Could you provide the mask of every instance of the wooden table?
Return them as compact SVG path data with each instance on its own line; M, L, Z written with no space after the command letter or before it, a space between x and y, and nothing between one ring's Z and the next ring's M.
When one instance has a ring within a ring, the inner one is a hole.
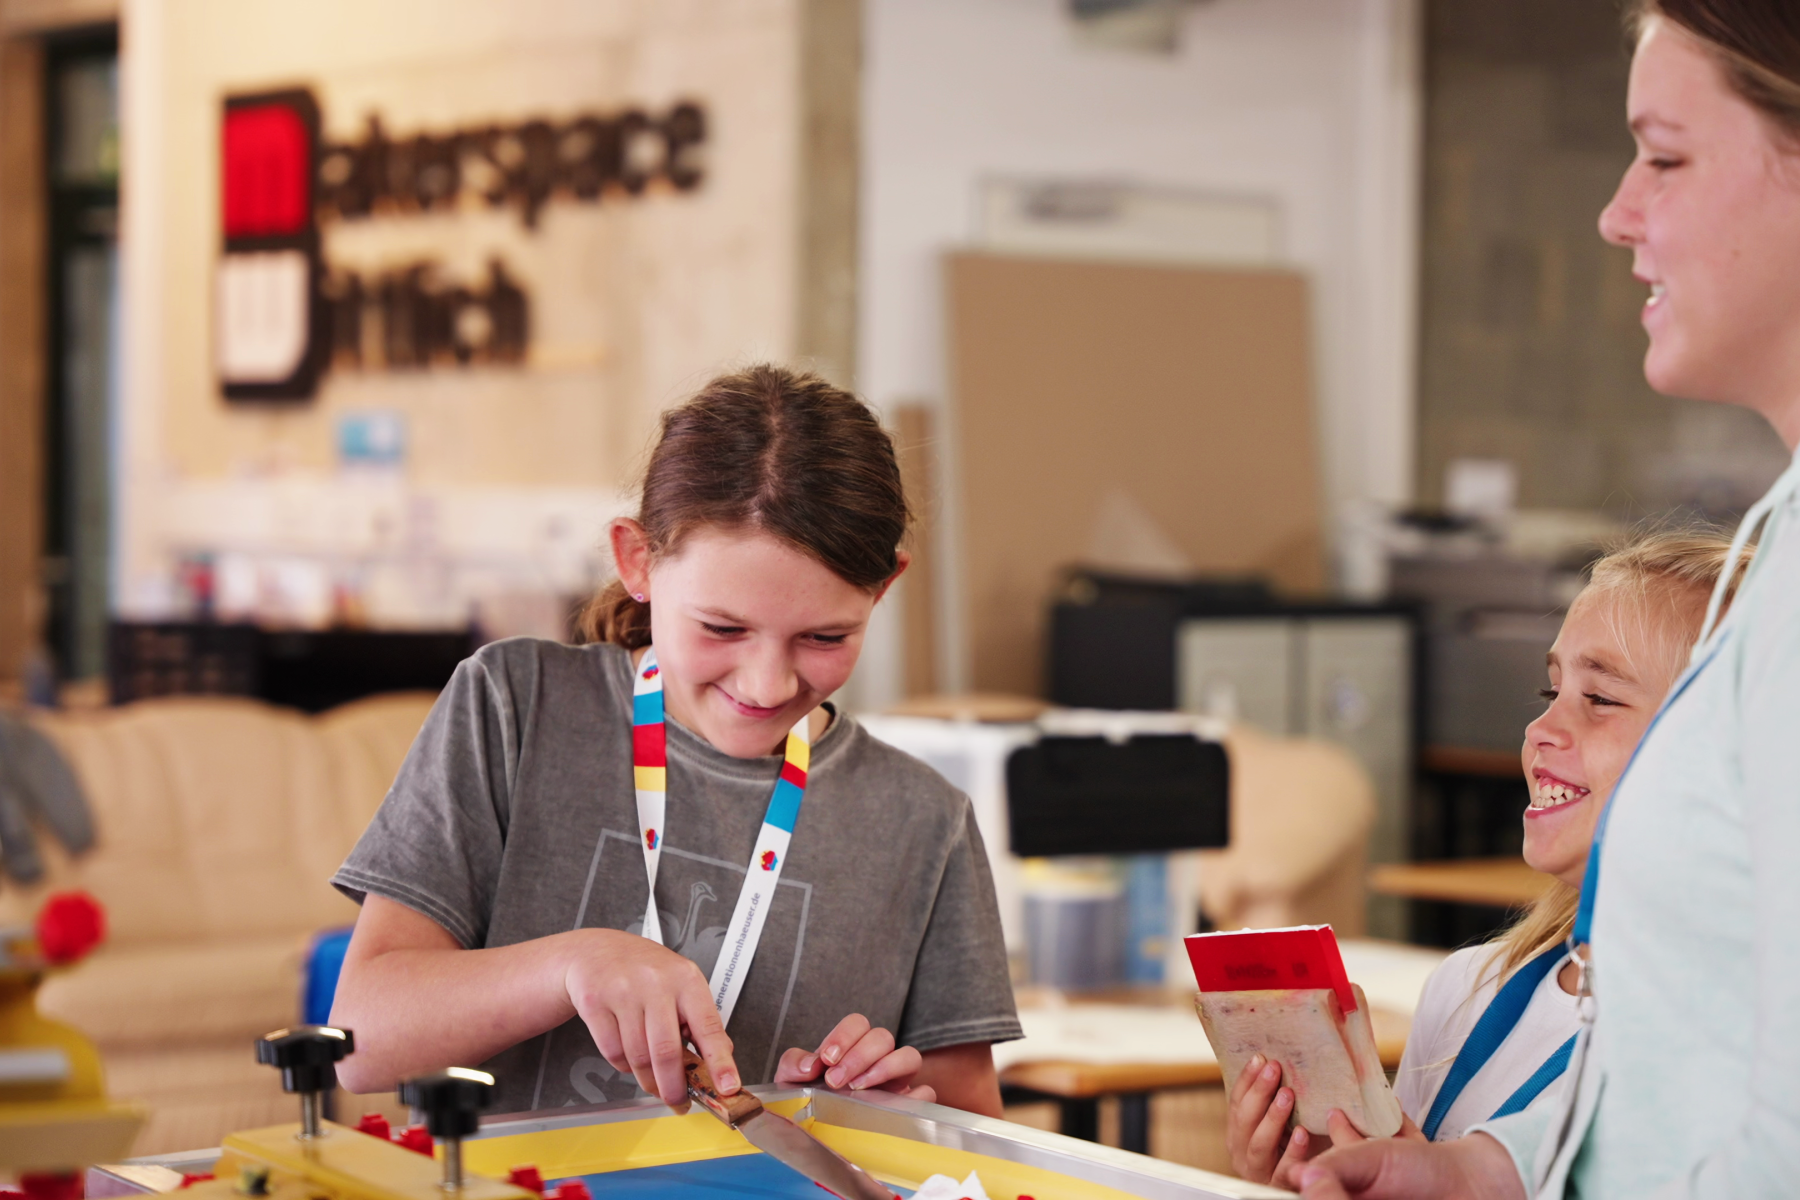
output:
M1106 1063L1036 1061L1014 1064L1000 1075L1003 1086L1049 1097L1059 1104L1061 1133L1097 1142L1099 1134L1098 1102L1109 1095L1120 1100L1120 1148L1148 1154L1151 1095L1157 1091L1223 1086L1222 1070L1217 1062L1180 1062ZM1384 1068L1397 1069L1410 1027L1409 1016L1371 1007L1371 1022ZM1105 1000L1110 1003L1139 1003L1175 1006L1191 1013L1193 1005L1192 993L1158 989L1129 992L1113 991L1071 999Z
M1377 893L1414 899L1515 908L1532 903L1550 887L1553 879L1532 869L1514 855L1505 857L1378 865L1369 872L1369 888Z

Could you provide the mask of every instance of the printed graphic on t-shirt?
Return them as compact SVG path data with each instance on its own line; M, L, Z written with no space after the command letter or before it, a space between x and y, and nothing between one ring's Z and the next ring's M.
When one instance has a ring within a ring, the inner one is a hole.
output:
M770 1078L782 1047L781 1036L793 995L811 909L812 885L783 876L760 940L744 995L730 1029L740 1069L748 1073L761 1065L760 1079ZM665 945L694 962L704 977L710 978L745 877L746 865L687 852L665 843L658 868L658 911ZM532 1109L599 1103L644 1096L630 1071L618 1071L601 1056L583 1022L575 1019L546 1035ZM608 830L599 840L574 928L612 928L642 934L644 889L617 886L618 875L632 871L643 880L643 859L636 835ZM755 1021L746 1000L752 990L766 995L773 987L781 990L772 1028L738 1027ZM557 1078L562 1063L568 1063L566 1078Z

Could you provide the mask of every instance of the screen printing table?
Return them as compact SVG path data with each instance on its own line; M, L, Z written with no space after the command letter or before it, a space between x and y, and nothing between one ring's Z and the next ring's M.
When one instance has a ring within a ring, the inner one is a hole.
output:
M842 1095L821 1090L752 1088L772 1108L805 1126L834 1150L907 1195L933 1173L962 1179L975 1170L991 1200L1127 1200L1261 1200L1291 1193L953 1109L879 1093ZM536 1165L546 1182L582 1177L595 1197L656 1196L674 1200L817 1200L819 1188L752 1149L742 1137L702 1111L676 1116L657 1101L629 1101L492 1119L462 1147L465 1166L470 1173L503 1180L514 1166ZM215 1149L89 1169L85 1186L90 1200L177 1190L185 1173L209 1173L221 1152ZM360 1188L334 1200L400 1200L376 1188ZM327 1124L327 1139L368 1136Z

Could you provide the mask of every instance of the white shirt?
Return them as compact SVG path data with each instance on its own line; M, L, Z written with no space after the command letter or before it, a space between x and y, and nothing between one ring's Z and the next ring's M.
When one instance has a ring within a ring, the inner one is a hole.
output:
M1501 985L1491 964L1497 947L1485 945L1456 951L1426 980L1394 1085L1404 1112L1421 1127L1458 1052ZM1566 954L1536 987L1516 1026L1453 1102L1433 1140L1446 1141L1460 1137L1472 1126L1489 1119L1580 1026L1575 997L1561 990L1556 978L1567 958ZM1532 1103L1532 1109L1560 1093L1564 1078L1551 1083Z

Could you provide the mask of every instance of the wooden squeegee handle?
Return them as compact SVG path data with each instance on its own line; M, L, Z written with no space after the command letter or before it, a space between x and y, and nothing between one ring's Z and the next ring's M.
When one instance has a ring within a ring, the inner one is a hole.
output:
M764 1110L761 1102L747 1091L741 1090L728 1097L721 1096L717 1091L706 1065L692 1050L684 1049L683 1063L689 1097L733 1128Z

